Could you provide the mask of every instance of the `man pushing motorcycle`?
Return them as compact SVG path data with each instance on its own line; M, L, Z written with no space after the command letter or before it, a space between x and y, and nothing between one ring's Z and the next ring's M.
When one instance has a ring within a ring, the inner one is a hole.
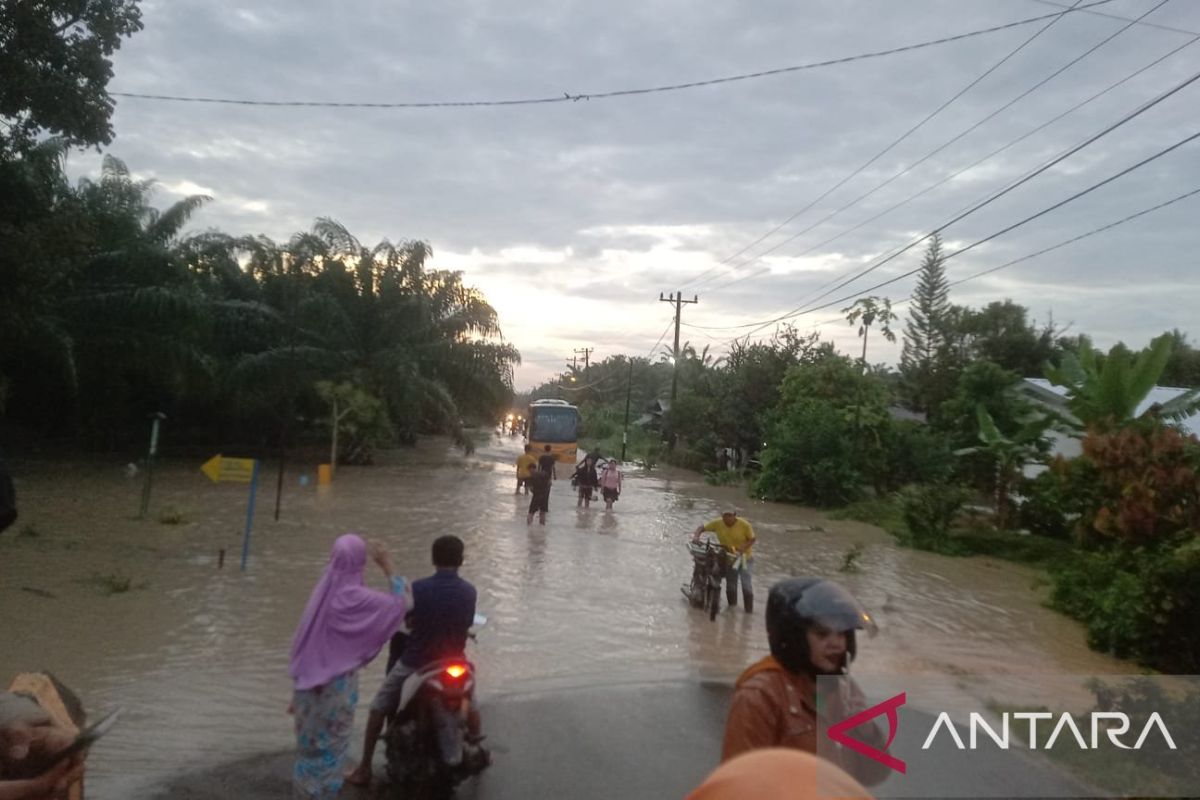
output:
M753 529L749 522L739 516L740 510L731 505L723 508L721 516L698 527L693 533L692 540L696 542L705 531L716 534L719 544L735 559L725 572L727 601L730 608L737 605L737 584L740 579L745 611L750 614L753 609L753 594L751 568L752 560L752 549L756 540Z

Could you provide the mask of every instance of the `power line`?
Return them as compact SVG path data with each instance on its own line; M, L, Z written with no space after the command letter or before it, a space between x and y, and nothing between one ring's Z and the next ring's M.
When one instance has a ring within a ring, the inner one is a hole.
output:
M847 229L788 257L801 258L889 214L976 167L1034 135L1067 116L1159 64L1184 49L1200 41L1200 34L1196 34L1192 39L1179 45L1137 70L1078 103L970 164L951 173L902 200ZM753 278L770 270L768 266L712 288L719 290ZM825 284L815 291L820 291L830 284Z
M651 357L654 353L674 324L674 319L671 320L658 339L648 352L647 358Z
M1200 188L1197 188L1154 206L1140 211L1120 219L1058 243L997 266L986 269L948 284L952 287L1007 268L1111 229L1194 196L1200 193Z
M1193 141L1200 138L1200 130L1142 160L1068 197L994 233L947 255L944 260L948 260L994 239L1064 206L1112 182ZM767 326L789 318L825 309L859 297L863 295L911 276L920 271L921 267L917 267L865 289L815 307L799 309L768 321L746 335L750 335ZM1185 196L1181 196L1175 200L1181 200Z
M1048 75L967 128L941 144L901 170L802 230L784 239L756 256L733 267L735 271L760 260L764 257L832 219L871 196L965 137L1105 45L1130 28L1140 20L1165 5L1171 0L1160 0L1157 4L1144 13L1136 20L1131 21Z
M1200 78L1200 71L1149 101L1097 133L1045 163L991 196L963 211L941 225L933 230L942 231L1002 197L1105 136L1188 86ZM815 298L813 302L820 300L882 266L925 240L929 234L924 234L879 260L865 269L836 285ZM799 312L802 305L782 318L785 318Z
M988 205L1130 121L1200 78L1200 71L1179 84L1151 99L1100 131L1054 157L997 192L960 210L948 221L939 226L934 230L942 231L973 213ZM924 241L929 234L923 234L883 256L863 270L811 299L807 298L792 311L766 323L752 323L729 327L730 329L755 327L757 331L765 326L801 313L807 313L806 304L820 300L880 267ZM821 288L829 287L829 282Z
M108 92L110 96L146 100L268 107L366 108L387 109L419 109L542 105L633 96L677 91L763 78L908 52L989 34L1061 16L1108 3L1113 0L1097 0L1086 5L918 43L786 67L682 83L590 93L574 93L564 92L560 95L514 99L411 102L362 102L251 100L247 99L123 92Z
M1191 30L1138 20L1133 20L1143 26L1191 36L1200 36L1200 32ZM1083 8L1077 9L1091 15L1122 21L1131 21L1131 18L1110 13ZM1032 0L1043 5L1065 9L1070 8L1066 4L1049 0Z
M981 271L949 283L951 288L1016 265L1106 231L1200 194L1200 187L1158 204L1052 245L996 266ZM892 305L893 311L911 302L909 298L903 298ZM826 325L842 319L838 317L815 323L814 327ZM752 333L722 342L728 344L749 337ZM897 281L918 272L919 268L893 279ZM848 298L843 298L833 304L843 302Z
M728 263L773 235L836 191L892 150L987 77L1063 18L1057 17L1050 20L1008 53L942 103L935 109L866 161L820 194L803 207L757 238L734 253L724 258L716 265L683 285L690 285L699 280L697 288L712 280L716 275L704 280L704 276L719 270L721 265ZM1081 0L1077 0L1072 5L1077 6Z

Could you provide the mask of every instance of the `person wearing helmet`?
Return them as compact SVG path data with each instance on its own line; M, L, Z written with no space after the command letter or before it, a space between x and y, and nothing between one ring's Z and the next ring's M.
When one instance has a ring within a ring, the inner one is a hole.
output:
M866 708L861 690L846 673L857 652L856 631L865 629L873 635L875 626L870 616L843 586L817 577L785 579L772 586L767 601L766 624L771 655L748 667L737 680L723 740L722 762L753 749L776 747L794 748L816 754L820 734L829 726ZM888 767L831 743L837 764L868 786L886 778ZM887 736L873 721L854 728L854 738L882 750ZM819 707L817 695L818 676L844 676L837 694L823 692ZM829 756L823 744L822 755Z

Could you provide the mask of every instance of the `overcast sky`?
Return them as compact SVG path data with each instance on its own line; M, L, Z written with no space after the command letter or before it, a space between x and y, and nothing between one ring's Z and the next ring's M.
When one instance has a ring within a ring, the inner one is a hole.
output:
M158 183L160 205L195 192L214 196L192 226L285 239L325 215L341 221L363 241L425 239L433 245L433 267L460 269L497 307L504 332L526 358L516 378L521 389L555 374L575 348L594 347L593 360L621 352L647 355L671 320L671 308L657 297L677 288L700 299L684 311L684 339L721 350L738 325L766 320L799 307L835 279L940 226L962 210L1200 71L1200 42L1186 48L1032 136L875 221L847 230L974 162L1194 38L1189 34L1139 23L899 179L809 231L795 236L947 142L1128 23L1078 11L1065 16L883 157L774 234L730 259L843 179L1035 34L1044 21L896 55L680 91L542 105L420 109L275 108L118 99L112 153ZM117 53L112 91L278 101L394 102L488 100L582 94L694 81L796 65L923 42L1056 11L1038 0L764 0L752 3L641 2L314 0L144 0L144 28ZM1136 347L1171 326L1196 329L1200 195L1118 228L957 287L951 299L972 306L1007 297L1109 344L1121 339ZM948 251L981 239L1200 130L1200 80L944 233ZM1184 146L1102 189L947 262L952 281L998 265L1200 187L1199 141ZM1200 33L1200 1L1169 0L1142 21ZM793 320L852 350L855 330L835 319L841 305ZM838 299L919 265L918 247L821 302ZM1154 8L1160 0L1114 0L1092 10L1133 19ZM876 292L900 302L913 288L909 277ZM72 157L77 175L98 169L97 155ZM879 346L870 360L895 361L899 347Z

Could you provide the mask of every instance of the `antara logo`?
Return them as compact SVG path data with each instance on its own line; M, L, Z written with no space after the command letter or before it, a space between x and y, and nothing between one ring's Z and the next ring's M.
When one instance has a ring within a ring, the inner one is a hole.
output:
M1072 716L1065 712L1060 715L1044 745L1039 745L1037 721L1054 719L1055 715L1049 712L1006 712L1001 715L1001 728L998 733L977 711L969 714L969 745L965 744L948 712L941 711L922 746L922 750L928 750L943 728L958 750L977 750L980 730L1001 750L1010 749L1010 720L1026 720L1028 724L1027 748L1032 749L1051 749L1064 731L1069 731L1081 750L1098 749L1101 744L1101 730L1113 746L1126 750L1140 750L1153 730L1157 730L1168 749L1177 750L1176 745L1160 714L1156 711L1150 715L1135 742L1131 746L1121 738L1130 732L1131 720L1122 712L1091 712L1090 717L1090 745ZM898 730L898 708L906 703L906 693L903 692L829 727L826 733L829 739L903 774L907 772L906 762L886 752L896 737ZM848 735L847 731L885 714L889 729L886 742L881 750Z
M827 735L830 739L860 754L873 759L904 775L908 769L904 761L884 752L892 744L898 730L898 718L897 709L906 703L906 693L903 692L829 727ZM846 731L875 718L886 713L889 727L888 737L882 751L847 735Z
M1119 712L1092 712L1090 716L1090 747L1072 716L1064 711L1059 717L1042 749L1051 749L1064 730L1069 731L1081 750L1100 749L1100 731L1105 733L1110 743L1117 748L1140 750L1153 729L1157 728L1166 745L1172 750L1178 749L1161 716L1156 711L1150 715L1133 745L1126 744L1121 738L1129 731L1131 722L1126 714ZM1000 749L1009 750L1010 736L1010 719L1028 721L1028 735L1025 740L1030 749L1039 749L1037 725L1038 720L1052 720L1055 715L1049 712L1006 712L1001 715L1001 729L998 734L984 719L981 714L973 712L969 715L969 746L965 746L948 713L943 711L938 716L921 749L929 749L939 731L945 728L957 749L976 749L981 729ZM1106 723L1116 723L1115 728Z

